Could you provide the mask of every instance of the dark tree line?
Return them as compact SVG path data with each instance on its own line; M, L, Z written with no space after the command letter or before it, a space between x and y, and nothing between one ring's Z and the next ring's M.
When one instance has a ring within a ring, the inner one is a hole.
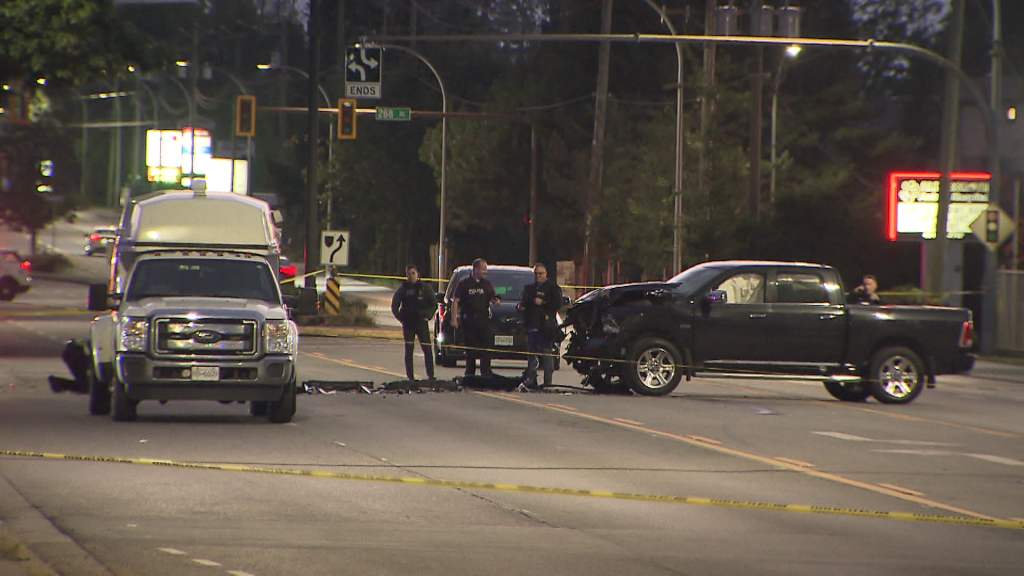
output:
M795 60L770 47L764 51L763 131L759 136L750 131L752 49L741 46L717 46L711 86L703 46L687 44L684 49L683 260L688 265L707 259L738 258L802 259L835 264L851 279L875 271L887 285L917 282L917 245L889 243L883 239L885 177L892 169L937 169L943 74L933 64L912 60L905 62L852 50L808 48ZM305 14L284 0L206 0L195 9L165 5L112 8L108 0L45 0L54 10L89 11L104 26L125 26L128 42L100 47L107 60L78 69L71 49L62 60L24 59L27 51L46 51L46 44L6 35L18 48L0 52L0 63L18 62L14 74L26 77L52 70L83 70L79 86L101 77L100 89L129 61L147 67L142 82L155 96L141 104L143 117L158 113L162 124L183 122L188 104L173 81L175 60L198 57L216 70L198 83L198 113L220 142L230 140L235 88L223 70L241 80L263 105L305 107L306 79L298 72L256 70L256 65L272 61L306 71ZM595 114L597 43L403 42L432 63L444 79L451 111L522 116L534 126L538 139L538 254L542 261L581 260ZM613 269L615 281L664 277L672 262L676 51L668 44L613 44L610 51L610 79L602 183L593 209L596 269ZM438 238L441 123L437 118L382 123L360 114L357 140L328 142L326 125L321 130L320 227L352 229L352 271L397 274L411 261L428 270ZM448 137L447 240L451 266L483 256L494 262L527 264L531 142L526 122L451 118ZM343 50L364 36L528 33L598 33L601 0L373 1L322 0L322 84L332 100L342 95ZM944 54L946 42L940 1L878 2L803 0L802 34L811 37L915 42ZM304 218L305 115L259 112L252 188L277 195L285 204L291 250L301 251ZM385 50L382 101L361 100L360 107L393 106L439 112L442 98L435 77L420 60L397 50ZM964 68L975 75L987 72L986 3L969 1ZM615 1L612 33L666 33L657 12L641 0ZM705 0L677 0L664 4L682 34L704 34ZM758 137L762 143L760 218L749 219L750 145ZM1022 62L1020 7L1004 1L1008 62ZM776 161L770 163L769 107L773 94L777 96ZM69 98L66 106L55 105L52 124L73 123L79 105ZM917 10L914 21L894 19L896 6ZM104 166L89 164L86 176L102 182ZM121 72L122 84L140 81ZM775 196L769 194L771 173L775 176ZM89 104L99 116L104 104Z

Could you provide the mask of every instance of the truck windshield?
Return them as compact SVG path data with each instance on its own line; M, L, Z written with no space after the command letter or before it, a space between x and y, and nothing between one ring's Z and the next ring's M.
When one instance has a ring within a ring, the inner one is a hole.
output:
M666 283L673 284L671 291L678 294L690 296L694 295L714 277L721 273L722 270L719 267L712 265L705 264L692 267L669 279Z
M280 304L280 298L274 275L265 262L255 261L215 259L180 259L145 260L137 263L126 293L126 301L135 301L152 297L217 297L251 299Z

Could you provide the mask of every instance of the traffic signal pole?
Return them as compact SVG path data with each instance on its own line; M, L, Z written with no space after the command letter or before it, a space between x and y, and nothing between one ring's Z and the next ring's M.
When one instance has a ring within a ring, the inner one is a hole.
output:
M310 0L309 7L308 33L309 37L308 105L307 158L306 222L305 255L304 259L305 287L316 288L316 276L309 274L319 268L319 235L318 198L319 181L318 174L318 140L319 128L318 85L320 62L320 0Z

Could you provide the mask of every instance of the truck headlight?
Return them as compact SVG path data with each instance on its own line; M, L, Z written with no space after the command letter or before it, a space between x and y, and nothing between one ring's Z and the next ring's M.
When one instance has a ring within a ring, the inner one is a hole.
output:
M148 344L149 322L146 318L133 318L130 317L121 319L119 327L119 333L117 350L131 352L146 352Z
M265 349L267 353L292 354L297 347L297 330L294 323L290 321L269 321L264 326L264 331Z
M615 319L610 316L606 314L602 318L602 331L606 334L617 334L621 332L621 328Z

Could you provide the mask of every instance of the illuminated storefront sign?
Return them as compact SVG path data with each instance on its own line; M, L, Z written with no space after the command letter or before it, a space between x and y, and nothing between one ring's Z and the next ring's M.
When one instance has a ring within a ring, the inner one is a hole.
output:
M192 151L193 140L191 127L184 127L181 131L182 148L181 153L181 166L183 174L189 174L204 175L208 173L209 163L212 157L212 140L210 134L207 130L200 128L195 129L194 142L195 148L194 155ZM195 166L193 171L193 158Z
M232 170L232 159L213 158L210 164L210 169L206 175L207 190L213 192L233 192L245 195L247 191L248 162L244 160L234 160L234 169Z
M936 172L898 172L889 174L889 187L887 201L887 237L891 240L918 240L935 238L938 209L940 174ZM990 175L986 173L950 173L951 191L947 227L947 239L962 239L971 237L970 225L980 213L987 209L989 200Z

